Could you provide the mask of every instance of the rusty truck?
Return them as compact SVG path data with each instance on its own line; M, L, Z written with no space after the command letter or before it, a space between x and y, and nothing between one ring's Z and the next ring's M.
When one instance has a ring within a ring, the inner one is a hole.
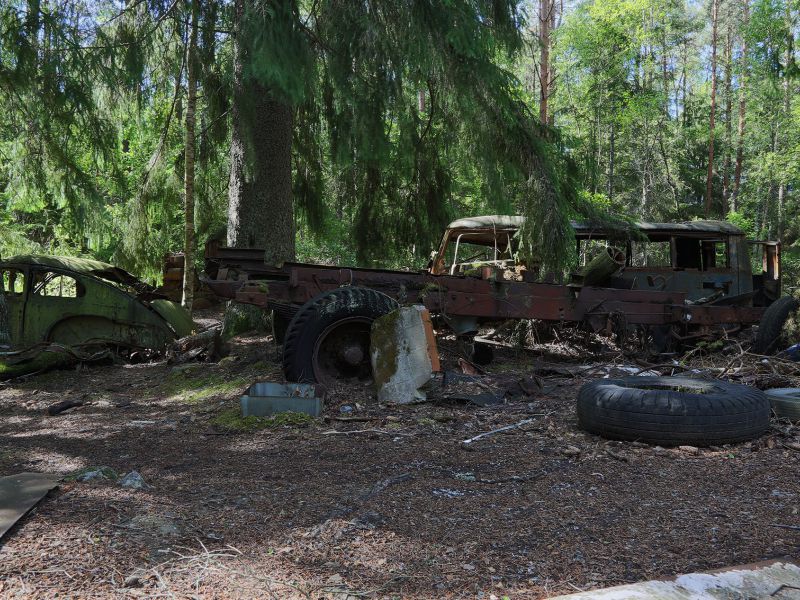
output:
M219 296L272 310L275 337L283 346L283 369L288 380L327 383L344 379L369 377L370 326L374 319L404 303L421 303L458 336L470 341L486 323L512 319L534 319L579 325L593 331L634 330L663 349L668 342L685 342L736 331L759 322L781 296L780 243L773 241L749 241L741 230L728 222L637 223L630 229L573 222L579 267L588 264L593 256L614 247L620 265L600 283L588 285L578 277L564 284L519 257L519 233L523 217L499 215L459 219L448 226L437 249L432 254L428 268L419 272L293 263L271 266L264 263L262 249L225 248L214 242L206 248L204 281Z

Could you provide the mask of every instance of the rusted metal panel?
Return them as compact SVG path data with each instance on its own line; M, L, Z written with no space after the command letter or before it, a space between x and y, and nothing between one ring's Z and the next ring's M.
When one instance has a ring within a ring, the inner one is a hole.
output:
M247 303L268 307L270 303L301 305L320 293L342 286L366 287L385 293L402 303L421 302L431 311L447 317L472 318L477 322L502 319L540 319L549 321L590 322L593 327L603 326L613 314L631 325L677 325L684 336L706 334L709 326L721 324L748 324L758 321L764 309L737 305L752 303L754 289L747 246L741 230L725 222L643 223L636 225L644 238L670 244L669 266L639 267L628 264L611 287L579 287L532 282L530 276L536 271L508 270L504 260L498 261L497 245L511 243L507 235L522 225L522 218L502 215L457 220L446 230L428 271L421 273L286 263L276 268L261 263L262 251L218 248L207 251L208 270L217 274L206 282L219 294ZM494 241L494 253L485 261L459 263L457 254L452 259L462 273L451 276L445 256L455 236L467 231L480 236L471 238L478 245ZM576 239L605 239L624 233L575 223ZM774 245L769 255L766 251L764 273L780 274ZM627 253L631 257L631 241Z

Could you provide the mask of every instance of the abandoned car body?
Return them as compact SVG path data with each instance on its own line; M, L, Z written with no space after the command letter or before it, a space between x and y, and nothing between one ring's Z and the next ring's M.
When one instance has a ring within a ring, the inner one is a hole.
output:
M190 315L181 307L156 294L153 288L123 270L103 262L79 258L27 255L0 260L0 279L3 297L7 308L12 352L22 352L39 345L56 344L71 347L102 345L128 350L147 349L161 351L173 340L189 334L193 327Z
M369 373L369 323L400 303L422 303L460 336L474 336L483 323L508 319L530 319L581 324L595 331L633 328L664 341L696 339L709 336L715 327L730 331L759 321L768 305L780 296L780 245L776 242L762 242L757 273L753 273L748 244L742 231L727 222L703 221L673 224L638 223L632 236L624 231L574 223L577 250L583 264L594 254L617 248L611 254L621 257L613 272L600 284L582 285L579 278L567 285L543 282L553 277L541 277L538 269L517 260L517 243L522 217L490 216L456 220L448 227L427 271L421 273L287 263L278 268L263 264L262 250L207 247L205 281L219 295L273 310L277 334L285 325L284 368L288 380L327 381Z

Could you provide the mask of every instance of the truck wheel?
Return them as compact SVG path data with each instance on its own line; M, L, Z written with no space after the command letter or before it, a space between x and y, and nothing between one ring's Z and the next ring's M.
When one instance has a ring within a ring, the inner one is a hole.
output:
M327 384L352 378L367 379L371 376L370 351L370 331L373 320L398 308L398 302L386 295L374 290L356 287L342 287L321 294L310 300L299 309L288 325L283 350L283 368L287 380L295 382L316 382Z
M268 306L271 310L271 320L273 339L277 345L283 345L287 329L290 322L298 310L297 306L275 302L270 302Z
M785 296L772 303L765 311L759 324L753 349L757 354L767 355L783 349L780 345L783 339L783 329L790 317L800 309L800 301L791 296Z
M719 381L711 381L682 377L635 377L597 380L584 385L579 392L577 403L578 424L583 429L607 438L646 442L663 445L718 445L749 440L759 436L768 428L770 417L770 401L764 393L755 388Z

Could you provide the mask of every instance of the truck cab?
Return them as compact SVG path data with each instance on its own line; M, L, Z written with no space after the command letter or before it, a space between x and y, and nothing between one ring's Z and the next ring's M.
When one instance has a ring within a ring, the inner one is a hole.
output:
M679 223L656 223L640 222L627 229L577 222L572 224L575 231L577 264L575 281L580 284L580 271L599 253L612 246L624 254L624 262L619 270L603 287L636 290L685 292L688 302L767 306L781 295L780 260L780 243L773 241L749 241L738 227L723 221L692 221ZM457 220L449 225L433 258L429 269L431 274L527 281L543 279L535 265L527 265L519 257L519 230L524 221L521 216L483 216Z

